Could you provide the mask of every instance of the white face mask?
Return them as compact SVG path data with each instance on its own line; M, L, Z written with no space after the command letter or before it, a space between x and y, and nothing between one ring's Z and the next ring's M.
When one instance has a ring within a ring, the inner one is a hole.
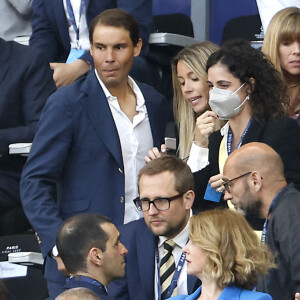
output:
M240 98L237 93L245 84L244 82L235 92L234 90L234 92L230 90L226 90L214 87L213 88L209 93L209 104L212 110L213 111L218 115L219 119L223 119L227 120L237 115L240 111L240 109L245 102L249 99L249 96L246 97L242 103Z

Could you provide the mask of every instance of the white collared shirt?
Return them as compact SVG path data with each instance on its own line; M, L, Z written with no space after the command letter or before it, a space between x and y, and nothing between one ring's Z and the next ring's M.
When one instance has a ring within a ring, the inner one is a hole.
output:
M182 249L186 244L188 240L189 236L189 228L190 220L185 227L176 237L172 239L176 244L173 250L173 254L175 262L176 268L180 258L182 254ZM178 279L177 285L178 291L178 295L188 295L187 282L187 265L186 261L185 261L181 272ZM158 284L160 283L157 263L157 259L155 256L155 276L154 285L155 299L158 299ZM168 238L163 236L159 236L158 246L159 262L163 256L164 248L164 243ZM192 210L189 215L192 216Z
M117 97L112 96L99 77L97 71L95 70L96 75L108 101L109 106L117 129L120 141L123 160L125 179L125 203L124 224L142 217L142 213L136 209L133 201L138 195L138 191L137 180L139 171L145 164L144 158L147 154L149 150L153 148L153 141L148 114L143 95L139 88L132 78L128 76L128 82L136 97L136 110L138 114L134 116L132 122L121 109Z
M187 163L193 173L203 169L209 164L209 149L207 148L200 147L193 142L192 145ZM229 123L227 122L220 130L221 135L224 137L224 144L226 148L229 127ZM226 154L227 152L227 147L226 149Z
M85 50L89 50L90 48L89 33L86 16L86 8L83 9L81 17L80 16L80 10L81 0L70 0L73 10L77 26L78 28L79 26L79 45L81 49ZM77 48L77 40L76 33L73 26L70 21L70 17L68 13L67 7L66 0L63 0L64 7L69 27L69 32L71 49L73 49Z

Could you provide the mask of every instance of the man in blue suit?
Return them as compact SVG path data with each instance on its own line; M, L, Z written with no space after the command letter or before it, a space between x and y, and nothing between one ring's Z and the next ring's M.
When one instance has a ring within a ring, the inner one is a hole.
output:
M108 283L116 279L124 276L125 270L125 265L124 258L127 253L127 249L120 241L120 233L109 218L99 214L80 214L66 220L62 225L59 230L56 241L58 250L65 267L72 276L67 280L63 290L67 290L79 287L84 287L96 293L102 300L109 299L107 293L107 288Z
M194 200L193 181L193 175L186 163L174 156L164 156L148 162L139 174L139 187L140 197L135 200L137 207L143 211L144 219L134 221L119 228L121 235L121 241L128 250L126 261L125 278L112 282L108 288L108 293L112 298L120 300L157 299L164 299L171 295L192 293L201 283L196 277L187 275L187 267L182 249L188 241L189 233L189 221L191 213L191 208ZM169 273L169 277L163 282L160 266L163 260L164 246L165 242L172 240L175 244L172 253L176 269ZM164 288L161 284L173 280L174 286Z
M139 169L144 165L144 157L153 145L159 145L164 141L165 124L165 98L152 88L144 84L138 84L128 76L134 57L139 55L142 43L138 33L138 25L131 15L120 9L110 9L100 14L90 26L91 53L94 59L95 69L88 76L77 81L72 85L60 89L49 98L43 112L27 163L24 168L21 184L21 196L24 209L32 225L40 238L42 254L47 257L45 271L51 300L55 297L56 292L66 280L58 271L55 261L48 256L55 245L56 234L62 221L75 214L87 212L101 213L111 218L117 226L140 217L132 201L138 194L136 181ZM55 196L55 186L57 191Z
M148 42L149 34L153 31L152 4L152 0L50 0L34 0L32 6L33 10L32 25L32 34L30 40L30 45L39 48L44 51L48 58L51 67L54 71L53 77L58 87L69 84L90 70L90 66L93 62L89 52L88 33L87 29L92 19L106 9L118 8L123 9L131 14L140 25L140 36L143 41L142 57L138 57L135 63L137 68L143 71L141 67L147 63L144 59L148 52ZM69 64L65 64L71 50L78 47L82 50L75 61ZM78 38L73 28L78 28ZM73 11L74 19L71 16Z
M7 42L0 38L0 116L0 235L9 235L23 232L31 227L24 215L20 198L20 191L19 186L22 169L26 161L26 157L18 155L9 155L9 144L15 143L32 142L40 115L48 97L56 90L55 85L52 79L52 73L41 51L13 42Z

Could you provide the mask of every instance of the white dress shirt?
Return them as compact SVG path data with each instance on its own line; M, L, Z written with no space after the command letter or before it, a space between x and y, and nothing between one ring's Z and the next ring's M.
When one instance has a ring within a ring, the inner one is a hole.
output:
M209 164L209 149L200 147L193 142L190 152L188 161L187 162L193 173L203 169ZM229 127L229 123L227 122L220 130L221 135L224 137L224 142L225 148L227 144L228 131ZM226 152L227 152L227 148L226 147Z
M80 8L81 0L70 0L73 10L76 22L76 24L79 29L79 45L80 49L86 50L90 50L89 33L86 17L86 8L83 9L81 17L80 16ZM71 49L73 49L77 48L77 40L76 33L70 19L67 8L66 0L63 0L64 7L69 27L69 33L70 39Z
M103 90L107 98L118 133L120 141L123 160L125 179L125 203L124 224L142 217L142 213L136 209L133 201L138 195L138 191L137 180L139 171L145 164L144 158L147 154L149 150L153 148L153 140L147 111L143 95L139 88L132 78L128 76L128 83L132 89L136 97L136 110L138 114L134 116L132 122L128 117L121 109L117 97L112 96L99 77L97 71L95 70L96 75Z
M190 222L188 222L184 229L174 238L172 239L176 244L173 250L173 254L175 262L176 268L180 258L182 254L182 249L186 244L188 240L189 236L189 226ZM185 261L181 272L178 279L177 285L178 291L178 295L188 295L187 282L187 265L186 261ZM159 276L159 268L157 265L157 259L155 256L155 278L154 283L155 299L158 299L158 284L160 283ZM164 245L163 245L167 238L163 236L159 236L158 246L159 260L159 264L163 255L164 249ZM192 216L192 210L189 215Z

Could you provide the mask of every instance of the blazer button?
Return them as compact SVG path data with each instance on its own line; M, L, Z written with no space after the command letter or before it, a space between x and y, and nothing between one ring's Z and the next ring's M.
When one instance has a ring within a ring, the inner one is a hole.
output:
M124 201L124 197L120 197L120 202L123 203Z
M121 174L123 174L123 172L121 168L118 169Z

